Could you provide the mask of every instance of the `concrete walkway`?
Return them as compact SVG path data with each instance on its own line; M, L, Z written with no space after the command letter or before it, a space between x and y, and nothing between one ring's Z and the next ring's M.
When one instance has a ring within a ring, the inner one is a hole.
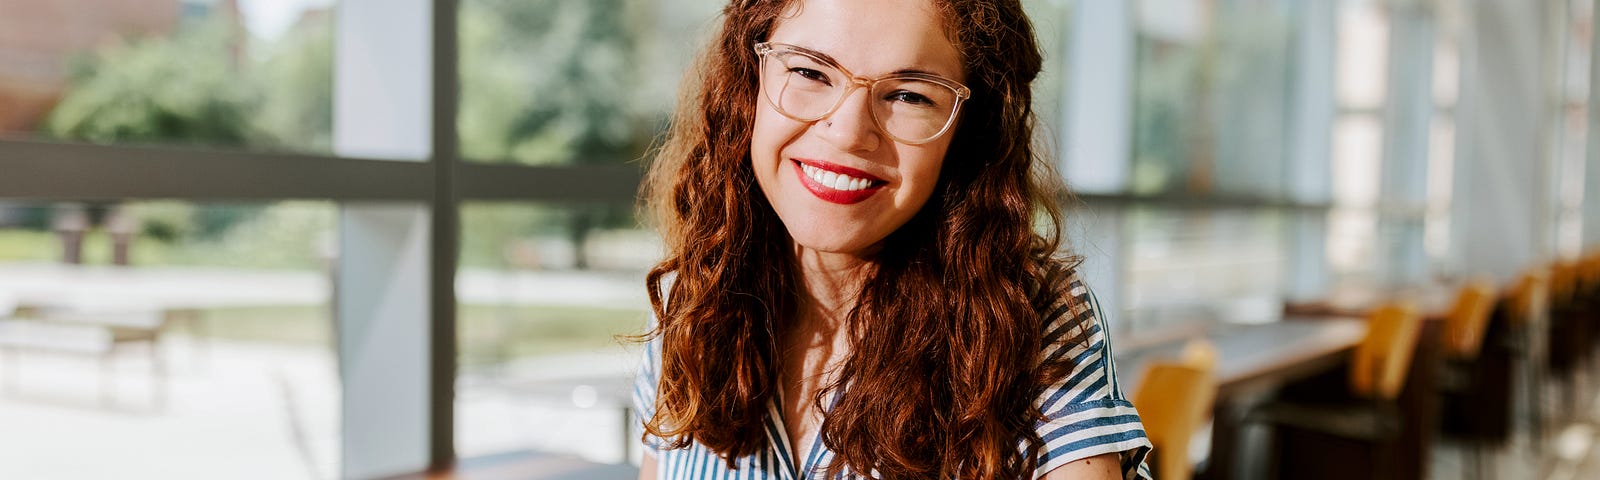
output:
M104 363L96 356L28 351L14 357L0 356L0 378L17 388L0 396L0 478L85 479L122 478L337 479L340 419L337 359L331 348L191 337L181 328L164 334L157 350L169 367L164 383L153 377L148 353L141 345ZM620 348L519 360L488 371L462 372L457 393L457 451L465 457L531 449L603 464L627 460L628 423L613 392L635 372L639 352ZM86 267L0 263L0 293L28 304L104 308L208 308L327 305L330 281L319 272L173 267L149 268ZM458 277L459 297L464 304L566 305L648 309L640 272L547 271L527 272L465 270ZM154 389L164 389L166 400L158 405Z
M0 358L0 375L17 387L0 396L0 479L250 479L277 480L337 478L340 436L339 391L336 363L332 349L209 339L198 342L183 334L170 335L159 351L171 367L165 383L152 378L144 351L116 357L107 372L94 357L39 353ZM512 451L537 451L574 458L558 465L623 462L630 453L621 447L635 438L615 404L567 393L559 395L527 386L541 382L560 384L563 378L626 378L636 368L637 352L618 349L538 358L510 364L495 377L464 374L457 393L457 451L466 458ZM165 403L156 404L153 388L165 388ZM101 381L109 377L109 391Z

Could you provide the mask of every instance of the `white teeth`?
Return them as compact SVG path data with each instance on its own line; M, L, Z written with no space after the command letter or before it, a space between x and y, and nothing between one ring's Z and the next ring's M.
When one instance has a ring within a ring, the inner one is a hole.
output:
M820 184L831 189L846 191L853 191L862 190L872 185L871 181L866 179L853 177L846 175L824 170L805 164L801 164L803 173L808 177Z
M851 187L854 179L850 177L840 175L831 186L835 189L840 190L854 190Z

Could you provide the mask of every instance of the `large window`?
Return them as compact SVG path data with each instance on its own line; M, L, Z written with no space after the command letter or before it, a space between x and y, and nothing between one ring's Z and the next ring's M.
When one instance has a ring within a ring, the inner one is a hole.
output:
M1288 115L1292 67L1288 56L1292 38L1292 11L1278 2L1144 1L1137 2L1133 148L1131 193L1148 195L1178 193L1198 195L1226 195L1276 199L1284 197L1284 159L1290 141Z
M1291 54L1303 10L1282 2L1216 2L1197 0L1145 0L1133 3L1133 87L1129 105L1133 122L1128 183L1119 195L1088 199L1089 207L1133 201L1132 207L1100 208L1119 218L1121 282L1124 329L1139 332L1190 322L1275 320L1290 249L1283 237L1293 211L1281 208L1291 200L1289 171L1295 138L1296 76L1305 74Z
M1333 128L1333 206L1329 218L1328 257L1337 283L1352 285L1375 284L1398 285L1415 283L1459 273L1449 262L1451 202L1457 142L1455 138L1462 22L1461 4L1441 1L1430 11L1388 8L1377 2L1350 0L1340 3L1337 27L1338 67L1335 85L1339 110Z
M662 126L698 36L718 2L264 0L125 0L113 2L0 2L0 248L0 404L8 429L6 452L44 452L0 467L0 477L100 478L131 475L156 477L369 478L446 465L454 458L523 450L608 464L626 460L626 425L611 391L639 360L617 336L640 334L647 328L642 273L661 251L632 213L644 150Z

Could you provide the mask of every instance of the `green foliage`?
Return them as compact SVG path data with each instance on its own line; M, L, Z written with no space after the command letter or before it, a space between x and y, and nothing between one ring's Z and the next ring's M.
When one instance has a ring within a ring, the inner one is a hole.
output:
M511 249L519 248L518 243L537 237L559 237L564 235L566 217L560 209L549 205L514 203L473 203L464 205L461 210L461 254L460 263L465 267L506 268L510 266Z
M639 157L666 112L645 113L636 94L644 72L639 71L640 12L637 1L617 0L566 1L562 0L468 0L461 5L461 36L462 93L460 118L461 148L465 157L494 161L510 160L530 164L575 163L618 163Z
M179 265L257 268L285 268L318 270L323 267L323 250L333 231L336 210L326 202L286 201L268 205L238 205L228 204L194 205L183 202L162 201L133 203L126 206L132 214L144 221L143 238L162 241L134 242L133 260L136 265ZM86 253L92 253L96 248L86 247ZM171 234L171 238L161 238L161 234Z
M281 147L300 150L327 151L332 150L334 53L333 30L329 15L310 19L297 26L269 49L269 54L251 77L261 79L265 101L256 120L262 130L269 133L273 143Z
M258 90L249 82L240 82L233 50L231 27L219 21L211 21L183 29L180 35L139 39L107 47L78 60L68 93L47 118L44 133L55 138L103 143L173 143L218 146L245 146L262 140L262 134L253 128L250 119L261 99Z
M174 243L193 233L193 219L195 207L191 204L185 202L167 201L145 203L131 207L132 213L140 219L143 225L140 234L148 238L168 243Z
M167 265L280 269L321 270L324 266L325 248L331 247L336 211L328 202L286 201L268 205L193 205L182 201L131 202L121 206L145 222L140 240L132 243L132 259L135 266ZM0 261L46 261L60 258L60 245L56 234L50 231L0 230ZM94 230L85 235L83 250L85 263L104 264L110 261L111 239L103 230ZM240 221L209 237L196 230L205 223L193 219L226 215L244 210L254 211L249 221Z

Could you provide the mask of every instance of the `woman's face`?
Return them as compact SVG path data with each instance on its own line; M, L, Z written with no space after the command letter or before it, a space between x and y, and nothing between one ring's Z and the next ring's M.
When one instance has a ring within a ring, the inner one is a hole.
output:
M908 221L926 203L934 190L955 126L934 140L914 145L897 142L879 129L872 116L868 97L875 96L866 88L855 88L832 113L812 122L801 122L776 111L766 97L758 96L751 147L752 166L762 191L800 248L865 257L885 238ZM779 21L767 41L796 46L826 55L856 77L877 78L890 73L913 71L933 74L959 82L965 81L958 50L946 37L931 0L801 0Z

